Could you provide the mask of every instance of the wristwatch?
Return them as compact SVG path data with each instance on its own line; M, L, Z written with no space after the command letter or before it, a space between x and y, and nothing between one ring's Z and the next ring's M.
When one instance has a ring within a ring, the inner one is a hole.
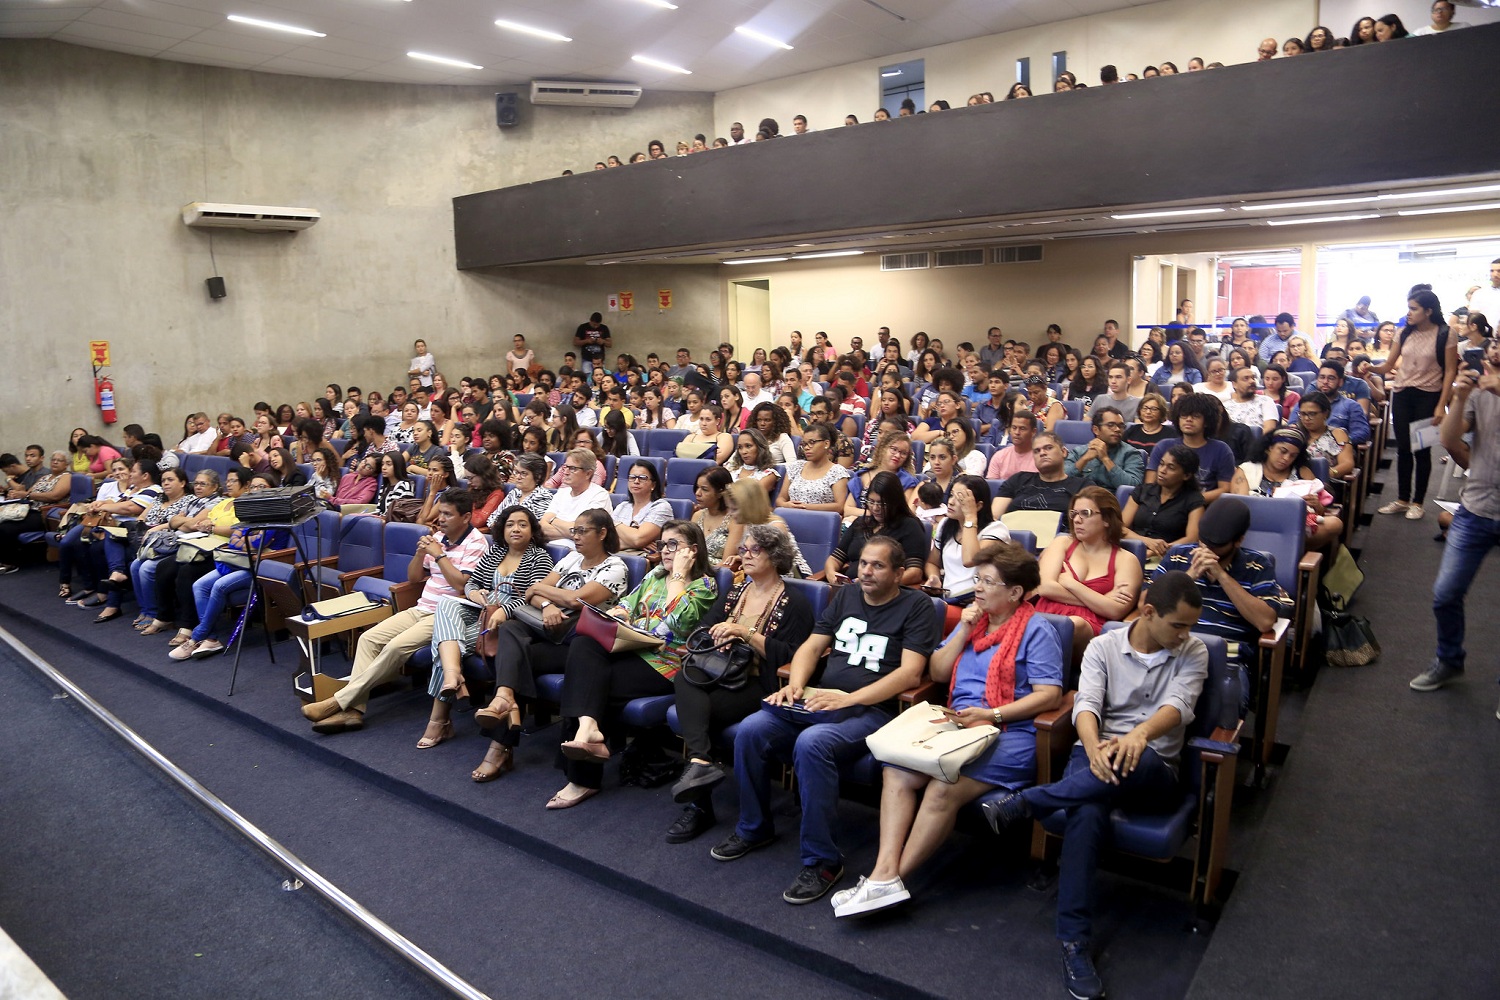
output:
M993 716L995 726L1000 726L1004 724L1002 709L997 707L993 711Z
M973 520L963 521L962 526L963 528L967 529L976 527L976 522Z

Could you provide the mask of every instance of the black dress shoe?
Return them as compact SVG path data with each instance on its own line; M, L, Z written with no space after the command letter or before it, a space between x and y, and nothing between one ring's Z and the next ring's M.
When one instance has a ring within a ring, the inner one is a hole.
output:
M665 838L668 843L684 843L696 838L716 824L716 817L711 809L705 809L696 804L689 804L668 830Z

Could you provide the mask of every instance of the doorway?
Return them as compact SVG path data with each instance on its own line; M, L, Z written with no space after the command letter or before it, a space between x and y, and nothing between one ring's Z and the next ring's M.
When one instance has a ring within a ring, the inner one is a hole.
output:
M767 278L730 281L729 338L735 349L736 358L749 359L757 347L769 351L772 346L770 284Z
M880 105L894 118L898 117L903 100L910 99L916 112L925 112L925 59L917 59L880 67ZM870 109L867 116L860 114L861 121L873 120L874 109Z

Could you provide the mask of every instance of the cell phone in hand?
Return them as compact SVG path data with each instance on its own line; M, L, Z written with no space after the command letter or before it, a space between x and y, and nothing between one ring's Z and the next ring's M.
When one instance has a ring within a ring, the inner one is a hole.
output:
M1466 348L1463 352L1462 359L1465 367L1481 374L1483 373L1483 368L1484 348L1480 347Z

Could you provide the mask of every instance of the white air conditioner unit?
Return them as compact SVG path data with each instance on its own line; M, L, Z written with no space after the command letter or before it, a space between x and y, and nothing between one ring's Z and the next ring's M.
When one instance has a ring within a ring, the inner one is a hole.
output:
M543 80L533 80L531 84L531 104L536 105L550 105L619 108L630 108L635 106L642 96L643 90L639 85L628 83Z
M182 208L182 219L187 226L201 228L226 228L262 232L293 231L307 229L317 223L321 216L320 212L310 208L226 204L195 202Z

